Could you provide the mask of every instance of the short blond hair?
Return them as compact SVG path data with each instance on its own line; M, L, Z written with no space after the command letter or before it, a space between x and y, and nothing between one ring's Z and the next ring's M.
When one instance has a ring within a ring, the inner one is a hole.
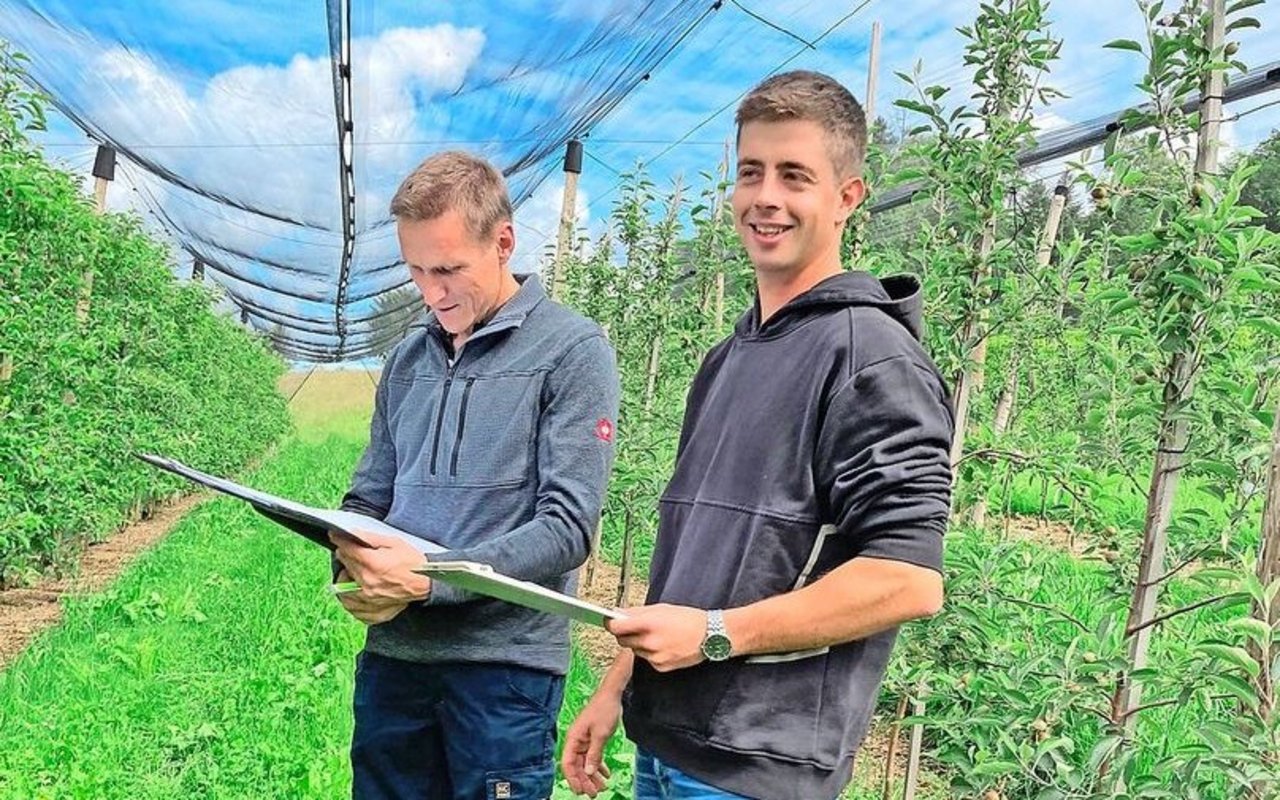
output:
M810 121L819 125L827 139L829 154L838 176L860 175L865 155L867 136L866 121L863 109L848 89L829 76L817 72L798 70L772 76L758 85L745 96L735 113L739 137L744 125L751 122L774 122L792 120Z
M391 201L390 214L398 220L409 221L435 220L450 210L456 210L463 218L472 236L478 239L489 237L499 224L512 219L512 207L505 182L500 172L486 160L461 151L446 151L431 156L418 165L403 181Z

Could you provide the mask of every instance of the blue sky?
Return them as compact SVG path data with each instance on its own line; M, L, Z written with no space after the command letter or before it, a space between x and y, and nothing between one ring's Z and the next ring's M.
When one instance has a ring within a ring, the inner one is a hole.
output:
M580 183L579 222L598 235L623 173L641 162L659 186L714 171L732 131L732 112L741 93L778 68L811 68L831 73L863 97L872 22L884 25L876 113L898 124L910 122L891 102L907 91L895 74L920 62L927 80L954 86L952 97L966 96L961 37L953 30L976 15L977 3L939 3L914 0L725 2L715 11L710 2L574 0L424 3L401 0L373 3L352 0L352 17L358 225L357 267L373 267L396 259L393 230L376 227L401 176L426 154L446 146L478 150L504 166L527 161L511 179L513 192L525 199L517 213L519 269L532 269L554 236L560 201L560 135L584 134L588 157ZM150 176L143 165L124 162L110 197L112 206L143 211L162 206L187 240L201 239L240 280L221 275L224 284L277 310L311 318L330 318L340 243L337 148L325 4L315 0L134 0L125 3L0 1L0 34L33 56L33 73L111 137L196 185L213 189L245 205L305 222L302 227L222 205ZM1137 55L1101 47L1115 38L1143 38L1143 16L1130 0L1058 0L1049 6L1053 35L1064 40L1062 56L1045 82L1069 96L1035 112L1045 130L1088 119L1141 99L1133 85L1143 68ZM1263 27L1230 33L1242 45L1238 57L1252 66L1280 60L1279 13L1274 0L1248 11ZM76 126L55 114L42 140L51 156L84 174L94 150ZM1280 125L1280 105L1247 114L1227 126L1223 141L1230 148L1248 148ZM254 288L249 280L282 281L283 276L235 252L289 263L306 273L288 278L318 298L311 302L281 298ZM697 19L680 45L642 80L627 60L661 52ZM582 119L615 83L627 90L608 114L589 126ZM383 270L356 279L353 290L370 293L402 280L400 272ZM1228 110L1235 114L1280 99L1279 91ZM372 300L353 306L356 317L371 312Z

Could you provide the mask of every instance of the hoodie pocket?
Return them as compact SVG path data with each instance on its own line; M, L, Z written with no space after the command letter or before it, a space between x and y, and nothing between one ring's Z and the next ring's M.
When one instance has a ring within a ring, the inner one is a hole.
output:
M743 665L738 659L720 662L703 662L693 667L660 674L641 659L636 659L632 693L632 710L636 716L658 726L680 730L702 738L707 737L727 688Z
M743 663L724 691L709 728L708 737L714 744L741 752L763 753L782 759L810 764L829 769L838 765L845 732L824 715L824 698L827 694L829 651L798 660L769 663Z

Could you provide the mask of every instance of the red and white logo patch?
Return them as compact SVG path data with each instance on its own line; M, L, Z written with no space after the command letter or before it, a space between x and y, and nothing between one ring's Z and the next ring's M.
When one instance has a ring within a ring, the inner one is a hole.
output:
M605 418L601 418L596 422L594 433L597 438L605 442L612 443L614 435L614 426L611 421Z

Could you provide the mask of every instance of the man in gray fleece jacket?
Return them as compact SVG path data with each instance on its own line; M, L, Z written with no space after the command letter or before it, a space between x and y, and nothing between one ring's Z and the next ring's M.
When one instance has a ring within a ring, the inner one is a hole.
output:
M572 593L599 516L612 459L619 386L614 354L599 326L547 298L536 277L515 278L507 266L515 244L507 187L491 164L453 151L427 159L404 181L391 204L404 261L432 314L389 355L377 390L370 440L342 505L443 545L448 551L431 559L479 561L504 574ZM366 533L376 547L366 548L335 538L338 579L358 582L361 591L338 596L345 609L370 626L356 669L352 750L354 798L546 798L552 790L556 723L569 661L568 620L468 593L412 572L423 556L401 540Z
M954 424L943 380L921 346L920 287L914 278L881 279L841 268L840 241L846 222L866 192L860 175L866 133L862 110L847 90L825 75L797 71L772 77L746 95L738 110L738 165L732 201L736 227L754 267L759 294L731 335L708 353L690 389L673 475L661 499L647 604L609 626L625 649L567 734L562 763L570 787L593 796L606 786L601 750L623 714L627 735L637 743L634 800L761 798L768 800L832 800L847 784L900 623L936 612L942 601L942 537L948 517L951 477L949 451Z

